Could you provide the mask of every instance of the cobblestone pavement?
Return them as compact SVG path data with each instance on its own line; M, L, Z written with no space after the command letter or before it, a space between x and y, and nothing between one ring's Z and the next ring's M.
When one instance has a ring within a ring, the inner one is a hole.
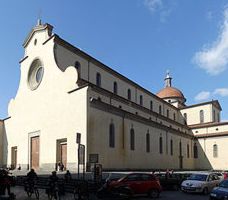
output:
M163 191L161 194L160 198L158 200L198 200L208 200L209 198L209 196L208 195L192 194L187 194L183 193L180 191ZM34 200L36 199L35 196L30 197L32 198L27 197L27 195L22 187L16 186L18 187L13 187L12 190L16 195L16 199L19 200ZM47 200L48 198L46 192L45 194L45 190L39 189L40 196L40 200ZM61 197L61 200L73 200L73 194L66 194L66 195ZM134 197L133 200L148 200L148 198L146 197ZM96 200L98 199L94 196L96 195L90 195L90 200Z

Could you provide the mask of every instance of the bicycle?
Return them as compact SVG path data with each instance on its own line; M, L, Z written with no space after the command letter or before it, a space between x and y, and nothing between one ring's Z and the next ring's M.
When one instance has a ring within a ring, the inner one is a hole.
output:
M29 198L30 196L31 198L32 194L35 194L36 199L39 199L39 193L38 189L35 185L35 183L31 183L27 182L25 184L25 190Z
M80 183L75 187L73 192L74 196L74 199L77 200L89 200L89 199L88 183L87 182L83 182L81 183Z
M57 200L60 200L59 191L58 184L56 183L52 183L50 186L50 187L47 192L48 196L48 199L52 200L53 198Z

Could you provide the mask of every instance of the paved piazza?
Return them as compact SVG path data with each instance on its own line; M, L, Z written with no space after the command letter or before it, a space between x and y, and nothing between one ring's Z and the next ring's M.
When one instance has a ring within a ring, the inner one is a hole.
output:
M180 191L163 191L161 194L160 198L157 199L164 200L178 200L176 199L183 200L208 200L209 198L209 196L202 195L196 194L187 194L183 193ZM28 198L26 193L24 192L23 187L17 187L19 186L12 188L12 193L13 191L16 195L16 199L21 200L27 200L36 199L33 195L32 198ZM40 193L40 200L46 200L48 199L46 193L45 195L45 191L40 189L39 191ZM66 194L66 195L61 197L61 200L71 200L73 199L73 195L71 194ZM148 200L148 198L144 197L135 197L132 199L139 200ZM90 198L92 200L97 200L97 198L93 195L91 195Z

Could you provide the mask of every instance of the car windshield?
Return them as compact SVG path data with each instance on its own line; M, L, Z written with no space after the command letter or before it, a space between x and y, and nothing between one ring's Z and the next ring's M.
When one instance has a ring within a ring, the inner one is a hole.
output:
M226 188L228 188L228 180L224 180L226 181L222 181L219 185L219 187Z
M187 179L190 180L202 181L206 181L207 177L207 175L203 174L193 174Z

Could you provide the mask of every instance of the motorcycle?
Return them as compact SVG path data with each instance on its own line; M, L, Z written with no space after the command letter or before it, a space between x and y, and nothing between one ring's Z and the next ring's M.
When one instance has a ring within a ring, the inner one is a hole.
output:
M97 198L102 199L130 199L132 195L131 189L126 186L112 187L111 185L112 179L111 181L108 177L105 182L100 189L99 188L96 194Z

